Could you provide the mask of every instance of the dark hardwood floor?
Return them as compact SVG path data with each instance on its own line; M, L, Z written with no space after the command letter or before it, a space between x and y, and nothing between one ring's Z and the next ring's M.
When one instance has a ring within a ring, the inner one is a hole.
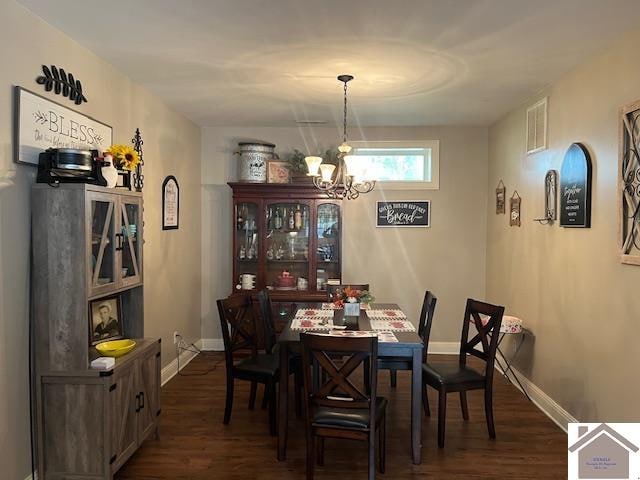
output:
M162 415L160 441L150 438L116 475L116 480L140 479L302 479L305 471L305 439L302 420L291 414L287 460L283 462L276 461L276 438L269 436L267 411L259 409L259 400L254 411L247 409L249 386L248 382L237 382L234 408L230 425L222 424L225 391L224 368L221 355L206 353L194 359L183 371L186 376L176 376L162 388ZM380 372L379 392L389 399L387 434L387 472L377 478L400 479L434 478L441 479L561 479L567 476L567 442L565 433L560 429L499 374L495 380L495 416L497 439L492 441L488 437L484 416L482 391L468 393L470 415L469 422L463 422L457 393L448 396L445 449L437 449L437 399L433 390L428 391L433 416L423 418L423 444L422 465L414 466L411 461L409 432L410 372L398 372L398 389L390 390L388 372ZM366 445L355 441L327 441L325 449L325 466L316 468L317 479L365 478L367 470ZM216 365L216 369L205 375L198 375Z

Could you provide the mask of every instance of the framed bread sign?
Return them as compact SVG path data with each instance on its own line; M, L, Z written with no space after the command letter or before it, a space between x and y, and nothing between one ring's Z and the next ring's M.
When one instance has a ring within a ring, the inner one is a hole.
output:
M376 227L430 227L430 216L431 212L430 205L430 201L380 201L376 202Z

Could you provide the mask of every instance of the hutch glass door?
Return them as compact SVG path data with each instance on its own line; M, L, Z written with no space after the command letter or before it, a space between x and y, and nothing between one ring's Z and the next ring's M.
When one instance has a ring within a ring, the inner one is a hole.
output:
M340 252L341 227L340 206L333 203L323 203L318 205L317 210L317 218L316 239L317 243L316 260L317 269L316 274L316 289L320 291L326 290L327 284L341 284L341 250Z
M142 214L141 198L123 196L121 200L120 207L121 220L120 223L120 232L116 235L118 244L116 248L121 251L121 259L120 272L123 286L130 286L141 282L142 263L142 226L140 221Z
M116 272L116 243L115 239L116 225L116 197L92 193L89 197L90 228L88 241L90 246L90 275L89 279L90 287L90 295L93 296L110 291L117 285L118 279Z
M257 287L259 268L260 249L259 220L258 216L259 208L258 203L246 202L240 202L235 204L235 219L234 258L235 266L234 271L236 272L235 285L237 290L255 290Z
M267 288L282 291L309 291L310 210L308 203L300 202L275 202L266 204L265 208L266 228L266 276L265 281Z

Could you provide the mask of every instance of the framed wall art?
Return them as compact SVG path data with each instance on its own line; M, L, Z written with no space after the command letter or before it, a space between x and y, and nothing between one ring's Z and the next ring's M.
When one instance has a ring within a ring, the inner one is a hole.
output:
M288 162L284 161L269 161L267 167L267 183L289 183L290 179L290 172L288 166Z
M90 117L59 104L16 85L14 92L14 161L18 163L37 166L40 153L49 148L64 148L103 151L113 143L111 127Z
M109 297L90 301L89 312L89 320L90 344L93 345L105 341L123 338L123 327L122 318L120 297L117 295Z
M162 229L164 230L179 229L179 185L175 176L171 175L166 177L162 185L162 219Z
M618 188L619 242L620 261L625 264L640 265L640 100L620 109L620 124Z
M510 199L510 216L509 220L510 222L510 226L516 226L521 227L521 198L516 189Z
M430 205L430 201L380 201L376 202L376 227L430 227L430 216L431 212Z
M506 190L506 188L501 178L498 184L496 191L496 214L505 214Z
M573 143L567 151L562 163L560 175L560 227L591 228L591 187L592 167L591 158L585 146L580 143Z

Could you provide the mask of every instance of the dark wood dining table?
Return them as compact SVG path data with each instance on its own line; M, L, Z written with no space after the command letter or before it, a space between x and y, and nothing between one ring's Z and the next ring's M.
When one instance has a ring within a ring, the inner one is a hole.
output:
M412 363L411 406L411 443L413 464L421 464L422 388L423 343L417 332L394 332L398 342L379 342L378 349L378 358L400 358ZM288 427L288 398L289 358L290 352L300 352L300 331L291 330L292 318L287 324L278 338L280 357L279 403L277 437L278 460L282 461L286 459L286 454ZM368 331L372 330L365 310L361 310L357 322L347 322L347 329ZM344 325L343 310L336 309L334 313L334 325ZM372 304L371 309L401 309L395 304ZM298 308L321 308L321 304L312 304L306 303L298 305Z

